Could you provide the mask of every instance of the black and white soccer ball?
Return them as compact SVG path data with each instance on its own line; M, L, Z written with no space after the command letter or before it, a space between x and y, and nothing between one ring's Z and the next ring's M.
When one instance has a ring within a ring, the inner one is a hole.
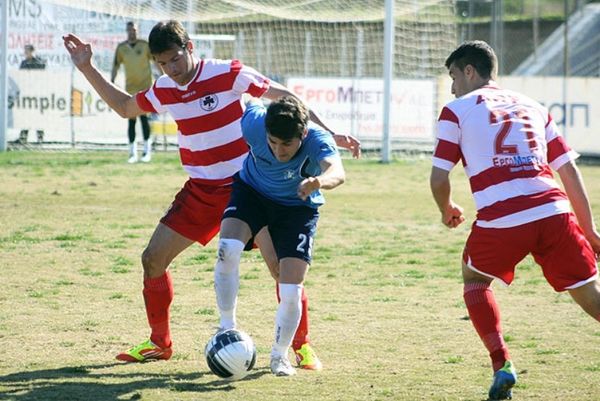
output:
M244 332L234 329L219 331L210 339L205 348L205 355L207 363L210 369L215 375L228 380L239 380L247 376L255 364L256 360L256 348L250 336Z

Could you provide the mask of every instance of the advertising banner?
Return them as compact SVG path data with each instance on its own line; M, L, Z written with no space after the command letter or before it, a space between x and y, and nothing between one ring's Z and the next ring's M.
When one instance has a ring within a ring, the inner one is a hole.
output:
M381 140L383 131L383 81L379 79L311 78L290 78L287 82L288 87L322 116L332 129L340 133L349 133L361 139L372 139ZM391 139L404 139L422 141L433 141L433 134L435 114L436 84L435 80L393 80L391 93L390 134Z

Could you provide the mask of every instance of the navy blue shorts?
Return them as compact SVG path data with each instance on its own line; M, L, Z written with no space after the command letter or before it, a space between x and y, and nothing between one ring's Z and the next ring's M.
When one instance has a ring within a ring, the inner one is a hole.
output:
M237 176L233 185L233 189L229 203L222 218L237 218L249 224L253 238L263 227L267 226L278 258L292 257L301 259L310 264L312 257L312 247L319 216L318 210L307 206L288 206L277 203L263 196L241 180Z

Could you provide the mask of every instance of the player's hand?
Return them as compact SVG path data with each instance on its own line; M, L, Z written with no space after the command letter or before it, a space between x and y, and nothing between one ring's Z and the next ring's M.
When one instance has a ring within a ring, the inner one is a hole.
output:
M305 179L299 184L298 191L298 195L302 200L306 200L309 195L321 187L319 180L315 177L310 177Z
M91 66L92 51L90 43L83 43L78 37L73 34L68 34L63 37L64 46L69 53L74 64L77 68L81 70L87 67Z
M447 208L443 211L442 216L442 223L450 228L455 228L465 221L465 218L463 214L463 208L457 204L450 202Z
M600 235L595 229L592 233L588 234L586 234L586 238L592 247L594 251L596 258L596 260L600 260Z
M351 135L345 135L333 134L333 137L337 146L348 150L351 152L353 157L357 159L360 158L361 152L361 145L359 140Z

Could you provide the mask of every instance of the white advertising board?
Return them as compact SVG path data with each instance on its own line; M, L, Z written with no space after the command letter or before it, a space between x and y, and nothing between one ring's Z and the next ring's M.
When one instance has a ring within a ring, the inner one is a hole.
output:
M125 25L128 19L119 15L116 9L114 15L62 6L41 0L9 0L9 8L8 53L7 53L9 68L18 68L24 57L24 46L28 44L33 45L36 50L36 55L44 60L48 69L70 69L71 63L69 56L63 45L62 36L69 32L79 34L83 40L92 44L94 52L94 62L102 70L111 71L115 50L118 43L126 39ZM149 21L135 21L140 24L139 37L145 38L153 24Z
M286 85L296 94L304 100L338 133L349 133L361 139L382 139L383 131L383 81L379 79L311 78L289 78ZM433 134L435 114L435 98L436 82L432 80L393 80L392 91L390 121L390 138L395 139L403 139L433 141Z
M9 141L16 139L19 129L44 129L46 141L70 142L74 132L76 142L122 143L126 141L127 122L116 113L101 99L77 70L9 70L9 100L8 105ZM546 106L559 126L565 133L569 145L580 153L600 155L600 89L600 78L568 78L566 98L563 93L563 79L553 77L505 77L498 80L501 86L524 93ZM334 130L341 133L350 133L362 139L380 140L382 136L382 84L380 80L323 79L317 78L294 78L287 81L289 87L319 113ZM392 89L392 100L390 134L392 139L408 139L433 143L436 117L444 104L453 99L450 93L450 80L444 76L438 82L438 90L432 81L395 80ZM123 74L119 74L117 84L122 85ZM71 111L75 114L71 123Z
M10 78L13 82L12 88L9 92L8 102L9 122L9 141L17 138L19 129L26 129L33 131L40 129L44 131L45 141L54 142L71 142L73 131L77 142L118 143L126 143L127 120L123 119L106 104L97 94L85 79L82 74L77 71L73 74L73 85L71 89L71 74L65 71L18 70L10 72Z

